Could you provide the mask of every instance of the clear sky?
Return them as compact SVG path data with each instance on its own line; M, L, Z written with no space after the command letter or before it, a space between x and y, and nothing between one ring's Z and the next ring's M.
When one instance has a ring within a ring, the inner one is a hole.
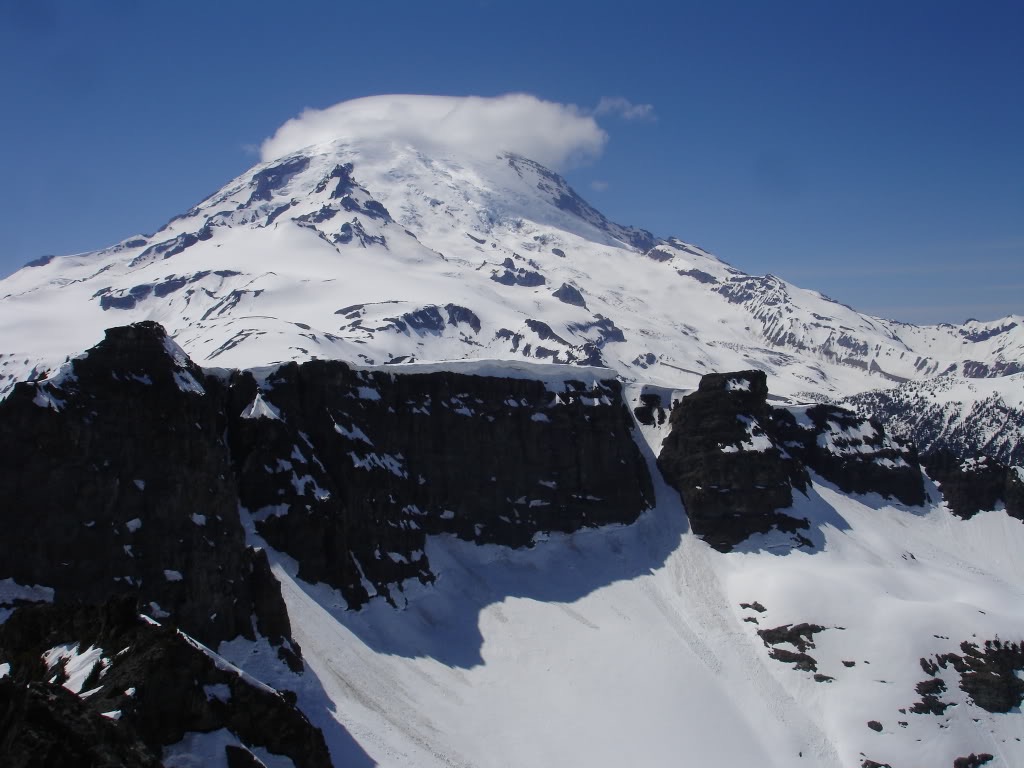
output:
M448 0L396 2L148 2L141 0L0 0L0 275L40 255L97 249L139 232L151 232L256 162L259 143L306 107L322 108L355 97L392 93L493 96L517 91L593 111L605 99L625 99L617 109L598 110L597 118L610 138L602 156L565 174L581 194L612 219L696 243L747 272L772 273L874 314L914 322L958 321L1024 313L1024 1L858 0L652 2Z

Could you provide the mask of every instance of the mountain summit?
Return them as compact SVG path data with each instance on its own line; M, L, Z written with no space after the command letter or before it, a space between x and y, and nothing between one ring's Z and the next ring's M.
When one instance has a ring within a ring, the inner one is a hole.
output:
M319 144L254 167L152 235L134 237L101 251L53 259L24 268L0 283L0 340L3 392L15 381L56 368L65 357L99 341L105 327L143 320L158 320L201 365L248 366L319 357L376 365L392 362L498 358L606 365L625 379L692 388L703 373L755 366L773 377L775 392L787 396L809 393L841 398L866 390L953 373L962 378L1021 374L1024 351L1024 318L940 326L915 326L871 317L774 276L748 276L693 245L612 223L548 168L516 154L433 154L397 139Z

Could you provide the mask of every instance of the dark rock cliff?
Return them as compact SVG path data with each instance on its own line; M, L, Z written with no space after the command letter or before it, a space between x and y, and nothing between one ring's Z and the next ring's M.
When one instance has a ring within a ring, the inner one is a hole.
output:
M759 370L705 375L696 392L682 399L673 409L669 420L671 431L663 444L657 463L667 481L681 493L693 529L718 550L727 551L750 535L777 528L791 532L807 527L807 521L783 512L793 505L793 490L806 491L811 469L847 493L879 493L912 505L924 503L925 495L916 452L911 445L891 440L878 423L833 406L773 408L767 404L768 391L765 374Z
M732 374L711 374L703 377L696 392L682 399L669 418L671 430L662 447L657 463L667 481L681 493L693 530L723 552L753 533L766 532L776 525L788 530L807 524L777 512L793 505L792 487L804 488L807 482L806 471L767 436L774 415L767 405L766 375L760 371L745 371Z
M433 579L423 548L428 533L449 533L478 542L525 547L537 533L632 521L654 501L647 467L632 437L633 424L616 382L565 382L551 389L541 382L450 373L398 374L353 370L344 364L319 361L282 366L258 384L250 373L204 373L152 322L108 330L106 339L49 381L20 384L0 408L0 460L11 470L0 475L0 526L19 546L0 562L0 579L54 588L56 602L100 602L115 594L134 594L158 619L166 616L207 645L258 631L289 653L289 621L265 556L246 546L240 507L252 512L260 534L299 561L302 577L338 587L353 608L377 593L390 599L395 584L406 578Z
M894 498L907 505L921 505L925 500L923 481L916 449L911 443L892 438L876 420L864 418L848 410L831 405L817 405L809 408L774 409L773 435L791 455L845 492L858 494L875 493Z
M948 450L938 450L926 456L923 463L930 477L939 484L940 490L952 513L963 518L970 518L981 511L995 509L1000 503L1004 504L1008 515L1024 521L1024 471L1019 467L1008 466L990 456L981 456L977 458L961 459Z
M246 545L238 510L238 493L229 454L221 436L227 425L222 403L226 393L218 380L206 376L152 323L109 329L105 340L69 365L53 382L18 385L0 407L0 494L0 527L9 543L0 562L0 578L13 578L18 584L51 586L56 602L100 602L118 594L135 594L155 618L170 616L185 630L210 646L239 635L255 640L254 627L286 652L290 627L283 602L265 558Z
M312 362L282 366L262 384L262 393L248 373L232 378L228 404L230 442L243 505L254 513L257 530L269 543L299 560L301 577L339 587L351 606L361 605L374 592L391 598L392 585L412 576L426 582L432 578L423 550L427 534L448 533L480 543L527 546L537 532L571 532L587 526L632 522L654 499L645 463L631 436L632 424L616 381L599 382L593 389L569 380L557 393L538 381L440 372L421 374L354 371L341 362Z
M0 762L7 768L42 768L50 766L87 766L91 768L160 768L161 764L157 755L133 734L115 722L94 711L76 695L59 686L36 682L18 684L4 677L0 682Z

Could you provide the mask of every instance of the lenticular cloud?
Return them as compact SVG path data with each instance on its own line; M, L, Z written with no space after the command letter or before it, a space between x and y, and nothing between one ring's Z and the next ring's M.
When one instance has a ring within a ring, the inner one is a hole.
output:
M312 145L339 139L364 140L396 140L434 149L479 153L502 151L515 152L559 170L600 156L608 137L593 118L574 106L541 100L529 94L509 94L496 97L459 97L408 95L375 96L346 101L324 109L308 109L285 123L260 145L262 160L269 161Z

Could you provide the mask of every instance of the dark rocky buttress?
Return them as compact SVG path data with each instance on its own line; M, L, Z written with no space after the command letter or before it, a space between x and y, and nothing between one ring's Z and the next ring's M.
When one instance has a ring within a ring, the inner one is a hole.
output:
M807 521L786 512L793 504L793 490L806 491L810 469L848 493L879 493L913 506L924 502L925 495L916 453L913 446L890 439L878 423L833 406L774 408L767 404L768 388L764 372L752 370L703 376L697 391L678 402L670 416L671 431L663 444L657 463L667 481L681 493L693 529L718 550L727 551L753 533L764 533L776 527L793 533L808 526Z
M424 551L425 535L447 533L479 543L528 546L537 532L571 532L588 526L631 522L653 502L652 488L645 463L632 437L632 420L623 403L617 381L603 381L591 388L571 380L554 392L539 381L467 375L448 372L417 374L353 370L341 362L314 361L282 366L264 384L263 393L249 374L236 375L229 389L230 440L243 505L254 513L257 531L272 545L297 559L303 579L326 582L340 589L352 607L377 592L391 599L394 585L406 578L433 579Z
M936 482L951 512L962 518L969 518L982 511L995 509L1001 502L1010 516L1024 521L1024 468L1017 466L1009 466L989 456L961 459L948 450L941 449L932 452L924 458L924 465L930 477Z
M681 493L693 529L716 548L725 551L754 532L766 532L776 525L791 530L807 524L777 512L792 506L792 486L803 489L808 481L805 470L767 436L773 415L767 404L768 391L765 374L759 371L745 371L732 374L712 374L702 377L697 391L681 400L673 410L669 419L671 430L662 447L657 463L667 481Z
M19 584L51 587L57 602L101 602L118 593L136 595L155 618L172 617L183 629L211 646L240 635L255 640L255 630L286 650L290 629L285 607L264 555L247 546L239 516L237 487L223 433L228 423L222 406L227 393L219 380L205 376L155 324L144 323L109 330L104 341L68 365L51 383L19 384L0 406L0 499L0 527L8 544L0 561L0 579L11 578Z
M250 513L258 534L297 560L302 577L336 586L354 609L376 594L395 602L404 578L434 579L424 550L428 533L446 533L483 543L528 547L537 533L632 521L653 503L653 487L617 382L543 382L441 372L414 374L354 370L342 363L317 361L282 366L259 382L249 372L203 372L152 322L107 330L106 339L47 381L19 384L0 406L0 530L5 531L0 582L6 582L0 622L0 764L31 765L39 755L55 764L156 766L162 750L190 732L231 731L240 744L226 748L229 765L257 765L248 746L286 755L300 768L330 765L322 737L295 706L295 696L274 692L235 670L191 637L215 649L226 639L265 637L294 671L302 666L280 590L265 552L247 546L245 529ZM64 661L47 669L40 656L77 657L89 647L103 648L81 691L62 688ZM50 595L54 606L24 605Z

